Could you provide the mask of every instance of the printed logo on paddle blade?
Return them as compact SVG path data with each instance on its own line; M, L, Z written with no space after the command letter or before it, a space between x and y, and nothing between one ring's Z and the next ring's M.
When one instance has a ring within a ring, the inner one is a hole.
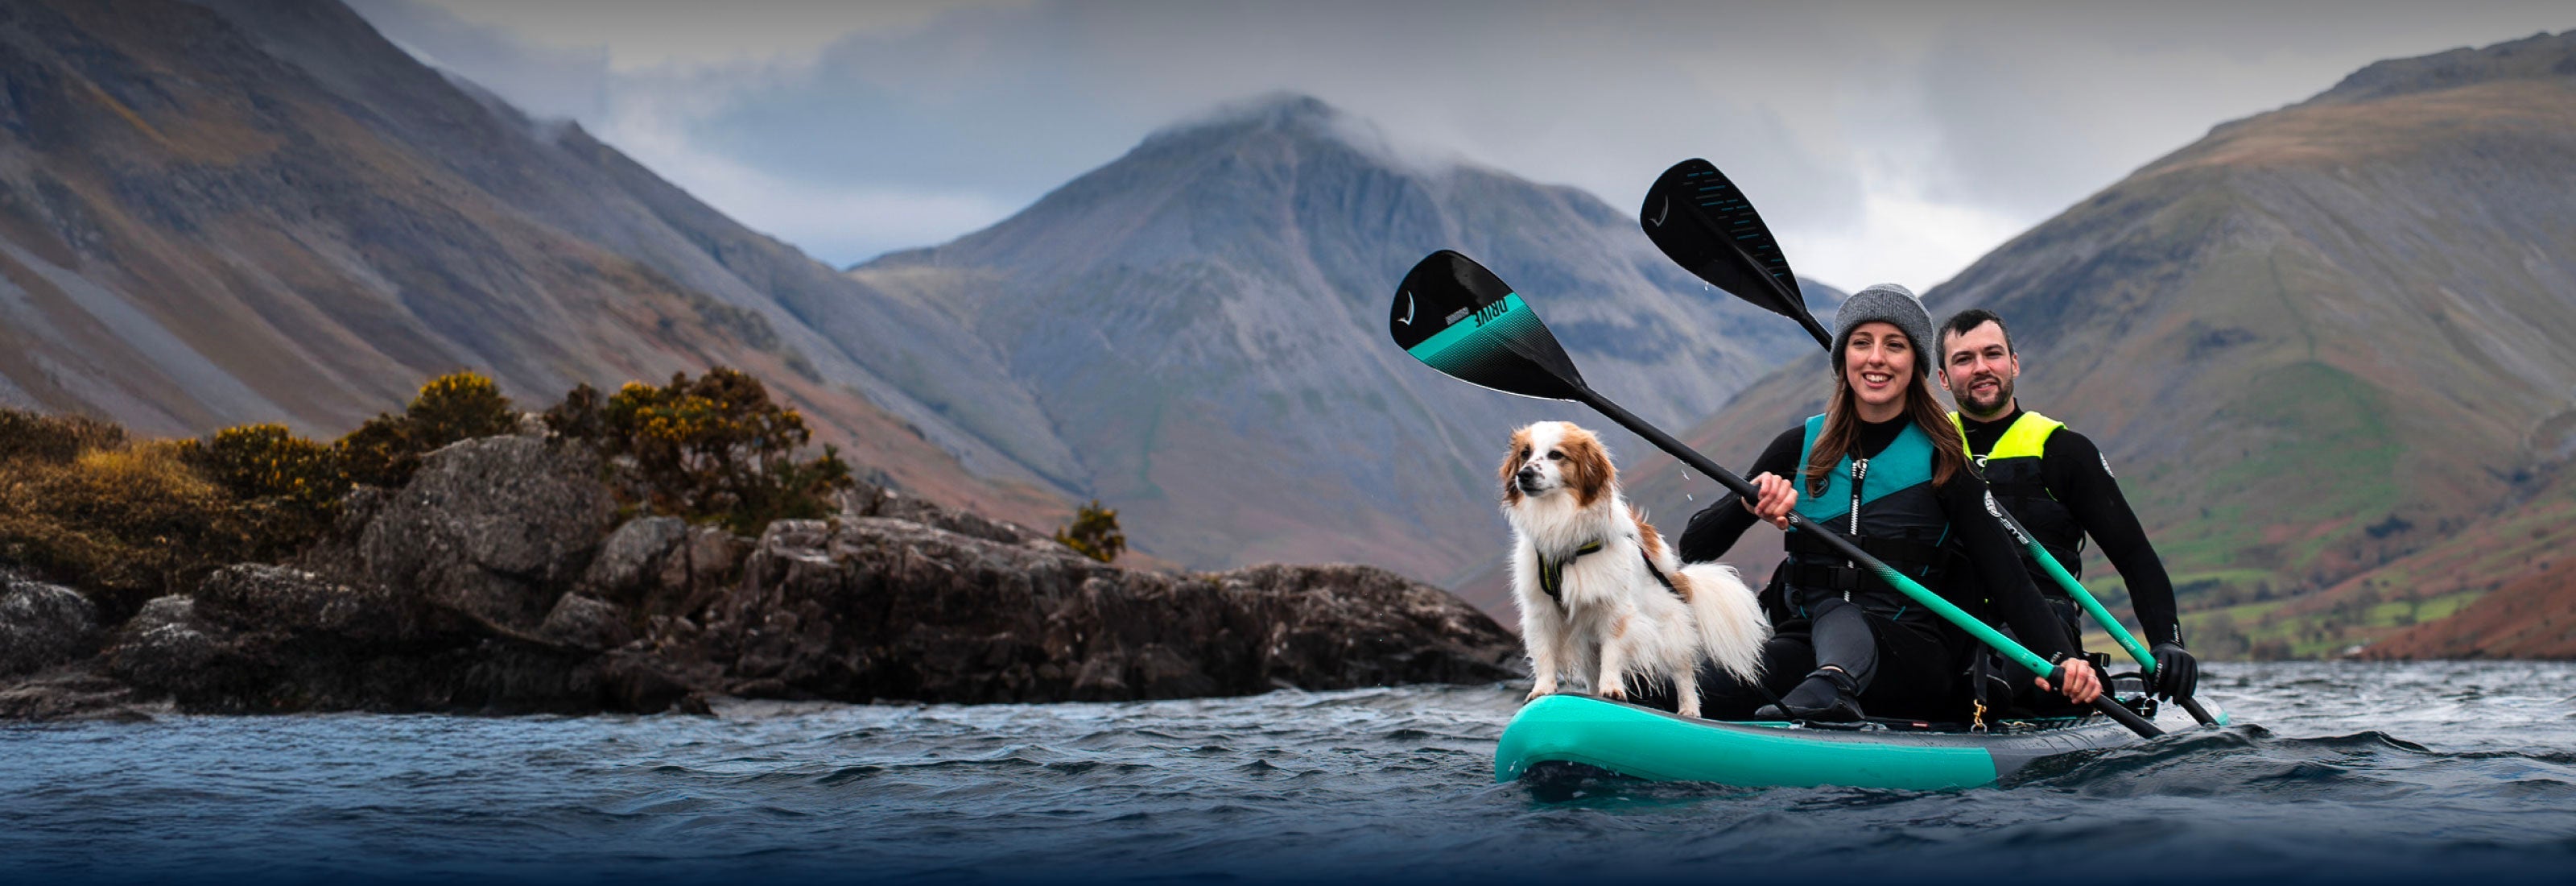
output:
M1398 286L1398 298L1389 301L1388 328L1396 344L1425 365L1461 380L1508 393L1550 399L1574 399L1582 393L1580 373L1529 305L1490 271L1459 253L1444 249L1428 256L1411 270ZM1442 318L1431 325L1408 321L1416 315Z

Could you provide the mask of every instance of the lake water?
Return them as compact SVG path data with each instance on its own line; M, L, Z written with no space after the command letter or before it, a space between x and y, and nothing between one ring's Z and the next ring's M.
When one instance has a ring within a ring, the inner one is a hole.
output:
M1721 881L1750 876L1807 881L1911 882L2033 878L2097 882L2372 881L2576 882L2576 667L2564 664L2216 664L2203 689L2243 726L2203 731L2168 713L2164 740L2044 760L2002 787L1945 793L1611 784L1559 801L1491 780L1491 752L1524 687L1423 687L1155 703L976 706L736 704L717 717L173 716L151 723L0 726L0 882L337 882L356 876L422 882L759 882L894 879L957 882L1102 880L1491 882L1572 879Z

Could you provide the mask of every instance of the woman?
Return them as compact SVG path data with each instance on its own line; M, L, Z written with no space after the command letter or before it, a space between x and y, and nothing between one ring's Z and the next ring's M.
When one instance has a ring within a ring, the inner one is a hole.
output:
M1837 384L1827 412L1779 435L1752 467L1759 499L1737 506L1721 501L1693 517L1678 546L1684 560L1712 560L1723 554L1757 518L1788 529L1791 510L1856 541L1866 552L1929 587L1957 586L1937 574L1962 549L1982 578L1987 601L1953 601L1974 612L1990 602L2026 647L2066 668L2063 694L2082 705L2100 694L2100 684L2064 627L2030 582L2004 529L1986 510L1987 487L1970 465L1957 431L1928 389L1929 363L1919 345L1935 342L1930 317L1910 290L1882 283L1853 295L1837 311L1832 351ZM1867 710L1882 716L1948 718L1963 633L1801 530L1787 532L1788 557L1763 595L1776 629L1764 656L1766 692L1717 680L1703 706L1711 717L1855 721Z

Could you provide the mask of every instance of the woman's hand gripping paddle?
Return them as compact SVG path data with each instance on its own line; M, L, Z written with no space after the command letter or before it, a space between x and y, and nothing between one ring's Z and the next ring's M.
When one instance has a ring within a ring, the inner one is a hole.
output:
M1583 403L1748 500L1758 496L1752 485L1587 387L1569 357L1526 302L1490 271L1458 252L1444 250L1428 256L1406 275L1391 305L1389 328L1394 341L1422 363L1461 380L1510 394ZM2062 670L1834 533L1827 532L1800 515L1791 514L1791 525L1814 534L1840 555L1877 574L1892 587L2033 672L2047 675L2052 685L2062 685ZM2160 735L2159 729L2105 695L2095 700L2095 708L2145 737Z
M1640 211L1641 228L1669 258L1710 284L1756 306L1799 322L1824 347L1831 348L1831 337L1805 305L1786 257L1748 199L1708 160L1692 158L1667 169L1650 188ZM2152 653L2132 635L2040 544L2007 513L1994 509L2011 535L2143 668L2152 686L2156 667ZM2203 725L2217 722L2195 699L2185 695L2175 701Z

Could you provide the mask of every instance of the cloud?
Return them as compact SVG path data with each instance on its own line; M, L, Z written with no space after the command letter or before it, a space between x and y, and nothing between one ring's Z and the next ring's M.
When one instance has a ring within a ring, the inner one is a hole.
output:
M620 73L674 67L738 65L745 62L794 63L854 34L899 35L962 8L1024 5L1024 0L873 0L761 0L757 2L711 3L700 0L615 0L611 2L548 2L537 0L425 0L461 22L506 31L536 45L558 50L603 51L610 70Z
M2028 226L2019 217L1974 205L1933 200L1892 187L1873 187L1864 201L1858 225L1833 228L1809 228L1778 235L1798 274L1827 282L1847 292L1875 283L1894 281L1918 292L1928 291Z
M424 62L488 88L532 116L597 121L610 114L608 94L614 78L609 66L610 51L604 45L562 48L539 45L503 27L471 23L418 0L349 0L350 5L390 40Z
M2427 9L2401 3L2175 4L1871 3L1457 2L1249 4L1051 0L892 4L359 0L359 9L401 44L539 114L567 115L716 207L836 265L946 240L997 220L1169 124L1243 98L1285 90L1315 95L1367 121L1404 153L1464 158L1540 181L1581 187L1624 210L1670 162L1709 157L1754 195L1806 274L1848 289L1886 278L1927 289L2012 235L2226 120L2307 98L2368 61L2507 39L2568 23L2550 4L2458 1Z

